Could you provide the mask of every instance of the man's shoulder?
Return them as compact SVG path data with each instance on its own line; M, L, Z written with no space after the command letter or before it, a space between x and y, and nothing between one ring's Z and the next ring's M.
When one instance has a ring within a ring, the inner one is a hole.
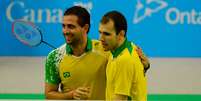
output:
M117 60L119 64L128 64L132 65L134 63L133 59L134 60L133 58L136 58L132 55L137 55L134 53L137 53L133 51L135 51L135 46L131 45L133 46L130 48L132 48L132 52L130 52L128 48L126 48L118 55L120 56L117 56L116 60Z
M93 39L92 41L92 45L95 46L101 46L101 42L98 40Z
M64 44L59 47L53 50L48 54L47 58L57 58L61 57L65 54L66 48L66 44Z
M99 52L103 51L103 48L101 42L98 40L92 40L92 47L93 51L101 51Z
M103 55L104 55L104 57L108 58L109 57L109 53L111 52L107 51L104 51L104 49L100 41L98 40L92 40L92 47L93 51L97 52Z
M133 55L137 56L135 55L139 56L138 55L136 51L137 47L134 42L130 42L130 46L124 49L120 55L122 55L122 58L126 59L124 60L129 60L133 58L134 58Z

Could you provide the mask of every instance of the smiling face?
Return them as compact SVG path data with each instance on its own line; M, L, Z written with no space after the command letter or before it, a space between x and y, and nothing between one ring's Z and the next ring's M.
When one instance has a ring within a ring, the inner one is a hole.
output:
M80 41L81 43L84 38L85 37L87 36L87 30L89 29L85 28L88 26L86 25L82 27L78 24L78 17L74 15L67 15L63 17L63 23L62 25L63 29L62 27L63 31L62 29L65 39L66 39L66 43L70 45L77 44L79 44Z
M104 24L102 23L100 23L99 28L100 38L99 38L102 44L104 49L105 49L105 51L111 50L111 51L116 49L118 47L118 43L119 37L116 33L114 26L114 23L111 19L110 21Z

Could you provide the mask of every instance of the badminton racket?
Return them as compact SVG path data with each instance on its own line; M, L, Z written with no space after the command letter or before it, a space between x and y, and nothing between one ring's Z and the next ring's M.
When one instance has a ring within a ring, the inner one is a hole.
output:
M17 39L24 44L29 46L34 47L40 45L42 43L43 43L52 48L54 49L57 48L43 40L43 36L41 31L34 23L26 21L21 20L17 20L13 22L12 25L12 32Z

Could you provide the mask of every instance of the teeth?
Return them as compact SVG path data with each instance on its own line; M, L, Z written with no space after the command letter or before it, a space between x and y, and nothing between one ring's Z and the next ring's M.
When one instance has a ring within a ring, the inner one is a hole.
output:
M71 33L67 32L66 35L69 35Z

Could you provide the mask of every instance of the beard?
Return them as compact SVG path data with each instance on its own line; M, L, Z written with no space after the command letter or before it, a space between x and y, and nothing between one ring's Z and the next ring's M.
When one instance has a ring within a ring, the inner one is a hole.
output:
M67 44L73 46L74 47L79 45L82 44L83 40L81 37L71 37L69 40L67 37L66 42Z

